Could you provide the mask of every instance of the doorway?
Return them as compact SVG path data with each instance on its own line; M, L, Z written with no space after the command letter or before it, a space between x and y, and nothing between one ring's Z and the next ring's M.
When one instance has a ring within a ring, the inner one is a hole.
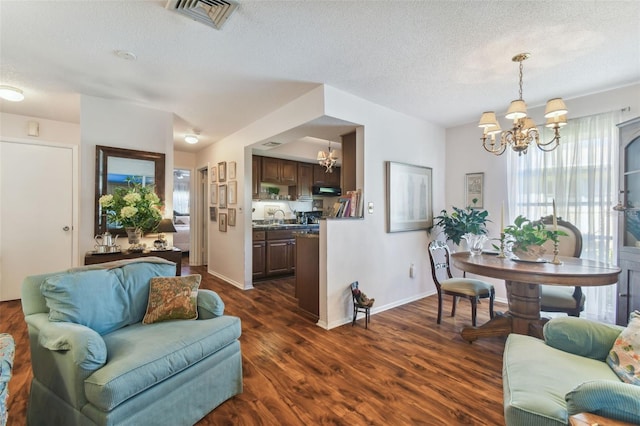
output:
M75 235L77 210L76 190L78 165L77 147L71 146L26 142L0 141L0 204L2 211L0 222L0 301L20 299L22 282L26 276L39 274L67 269L75 265L74 261L77 257L78 245Z
M173 174L173 220L176 232L173 236L173 246L182 250L183 254L191 252L191 212L190 208L191 172L189 169L174 169Z

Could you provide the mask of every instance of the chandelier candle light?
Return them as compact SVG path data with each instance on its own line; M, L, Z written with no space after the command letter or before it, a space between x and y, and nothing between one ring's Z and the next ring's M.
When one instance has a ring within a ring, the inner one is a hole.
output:
M335 165L338 158L335 155L331 148L330 141L329 142L328 152L320 150L318 153L317 158L318 163L325 168L325 173L332 173Z
M477 127L483 128L482 144L485 150L496 155L502 155L509 146L520 155L526 154L529 146L534 142L542 151L549 152L554 150L559 144L560 137L559 128L567 124L566 115L568 111L562 99L558 98L551 99L547 102L544 116L547 120L545 126L554 130L554 137L548 142L540 141L539 132L533 120L527 116L527 107L522 97L523 61L530 57L530 53L522 53L513 57L512 61L519 63L519 99L512 101L505 116L508 119L513 120L513 128L502 132L494 111L483 112ZM499 134L499 141L495 140Z

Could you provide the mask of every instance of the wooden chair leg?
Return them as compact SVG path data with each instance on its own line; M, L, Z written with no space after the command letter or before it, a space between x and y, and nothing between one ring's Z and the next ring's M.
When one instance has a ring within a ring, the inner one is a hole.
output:
M478 299L477 297L475 298L471 298L472 318L472 326L475 327L476 327L477 323L477 319L476 321L477 315L477 307Z
M354 311L353 315L352 326L355 326L357 314L358 310L357 312L357 307L354 303Z
M490 303L489 307L490 313L490 319L493 319L494 317L494 304L495 294L495 290L492 289L490 295Z
M437 324L441 324L442 310L443 299L442 294L439 293L438 296L438 307Z
M453 301L452 306L451 317L454 317L455 315L457 302L458 298L457 296L453 296Z

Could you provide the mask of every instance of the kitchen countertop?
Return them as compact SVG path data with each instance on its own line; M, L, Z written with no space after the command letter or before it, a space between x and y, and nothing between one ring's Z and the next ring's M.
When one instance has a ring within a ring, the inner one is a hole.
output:
M283 224L253 224L252 227L253 230L289 230L304 229L319 230L319 224L305 224L285 223Z

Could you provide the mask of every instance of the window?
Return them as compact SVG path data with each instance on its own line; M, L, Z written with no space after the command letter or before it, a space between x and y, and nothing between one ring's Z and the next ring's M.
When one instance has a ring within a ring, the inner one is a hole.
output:
M556 201L558 216L574 224L583 234L583 249L581 257L611 263L616 262L616 246L614 238L617 233L617 217L611 207L617 202L619 169L618 144L618 132L619 112L612 112L571 120L561 131L560 147L551 152L544 152L535 147L530 147L527 154L519 156L513 150L508 153L508 179L509 209L511 220L520 214L534 220L552 213L552 201ZM587 299L583 315L591 319L615 323L616 287L612 285L601 287L582 287ZM551 132L544 128L540 137L545 141L552 139Z

